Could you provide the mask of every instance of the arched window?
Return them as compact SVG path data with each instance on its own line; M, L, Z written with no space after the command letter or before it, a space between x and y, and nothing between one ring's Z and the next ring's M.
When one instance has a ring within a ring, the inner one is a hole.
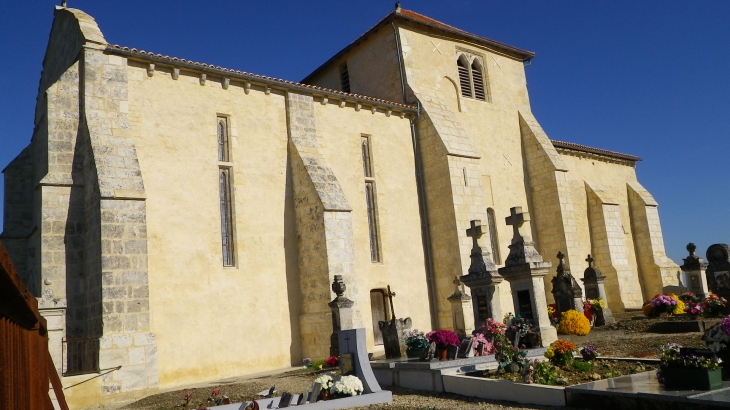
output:
M470 80L469 67L468 61L464 55L461 55L457 61L458 72L461 91L462 96L467 97L472 97L472 89Z
M475 58L471 66L471 71L473 83L474 91L474 98L480 100L485 101L485 92L482 71L482 69L479 63L478 59Z
M501 260L499 252L498 241L496 226L496 220L494 211L492 208L488 208L487 211L489 231L491 249L493 262L498 265L501 264Z

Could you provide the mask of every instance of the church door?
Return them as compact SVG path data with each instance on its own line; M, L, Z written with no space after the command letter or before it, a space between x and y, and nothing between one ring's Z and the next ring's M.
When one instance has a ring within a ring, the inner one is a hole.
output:
M370 292L371 305L372 321L374 340L375 345L383 345L383 337L379 327L379 321L386 321L386 311L385 292L379 289L375 289Z

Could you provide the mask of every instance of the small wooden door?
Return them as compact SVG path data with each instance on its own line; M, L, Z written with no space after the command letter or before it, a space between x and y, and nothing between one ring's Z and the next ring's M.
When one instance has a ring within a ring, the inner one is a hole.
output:
M370 291L372 321L374 340L375 345L383 345L383 337L379 327L379 321L386 321L386 314L385 291L378 289Z

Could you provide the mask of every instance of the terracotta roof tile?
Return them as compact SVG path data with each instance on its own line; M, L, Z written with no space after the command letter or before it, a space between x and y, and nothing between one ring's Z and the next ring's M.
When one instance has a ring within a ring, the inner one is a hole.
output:
M642 159L640 157L613 151L596 148L574 143L561 141L551 140L554 147L559 148L570 149L585 152L601 155L622 159L632 161L641 161Z
M250 78L252 81L261 80L262 82L277 83L282 86L287 87L301 88L316 91L320 91L324 93L337 95L354 99L368 101L379 104L399 107L403 108L407 111L414 111L418 108L414 105L409 105L357 94L352 94L337 90L275 78L222 67L164 55L122 46L109 44L106 49L107 52L112 53L134 56L139 58L151 60L162 60L172 65L187 65L194 68L211 69L234 75Z

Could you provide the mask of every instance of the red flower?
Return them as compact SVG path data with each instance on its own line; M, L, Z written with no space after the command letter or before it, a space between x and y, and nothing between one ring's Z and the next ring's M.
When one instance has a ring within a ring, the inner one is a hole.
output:
M327 365L331 366L332 367L336 366L338 363L338 357L334 356L331 356L325 361Z

